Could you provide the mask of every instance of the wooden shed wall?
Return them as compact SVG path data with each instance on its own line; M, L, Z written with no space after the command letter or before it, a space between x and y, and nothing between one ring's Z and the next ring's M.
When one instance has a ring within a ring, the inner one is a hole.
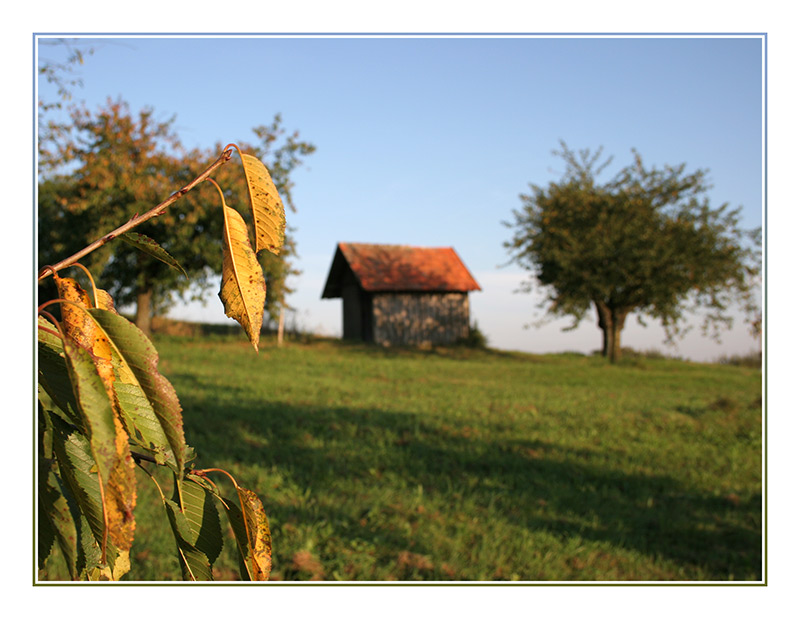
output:
M448 293L374 293L372 300L372 326L374 342L384 345L433 345L450 344L468 336L469 326L469 303L467 293L452 292Z
M352 272L348 269L342 278L341 293L343 304L343 338L355 340L372 341L372 324L371 295L364 293Z

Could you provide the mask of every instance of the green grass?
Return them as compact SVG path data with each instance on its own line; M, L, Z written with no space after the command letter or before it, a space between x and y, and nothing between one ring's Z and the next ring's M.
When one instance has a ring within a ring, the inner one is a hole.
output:
M263 499L273 535L273 578L283 580L573 581L754 580L762 579L761 372L755 368L638 358L610 366L600 358L577 355L536 356L459 348L429 351L393 350L331 342L297 343L278 349L267 343L257 355L241 337L173 338L157 337L161 371L173 382L183 405L186 439L198 452L197 468L222 467ZM152 484L143 473L138 475L137 536L131 555L133 567L126 580L178 580L180 574L169 529ZM215 566L219 579L234 579L238 573L231 540Z

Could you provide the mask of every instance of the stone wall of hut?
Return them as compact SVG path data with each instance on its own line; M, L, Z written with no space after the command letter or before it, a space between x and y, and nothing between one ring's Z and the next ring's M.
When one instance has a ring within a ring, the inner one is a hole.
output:
M401 345L424 346L451 344L468 336L469 326L469 302L467 293L375 293L372 298L372 333L374 342L383 345Z

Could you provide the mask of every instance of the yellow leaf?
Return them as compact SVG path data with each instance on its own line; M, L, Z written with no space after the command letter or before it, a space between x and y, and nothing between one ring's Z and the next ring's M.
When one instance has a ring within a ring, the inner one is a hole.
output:
M136 491L135 464L131 455L127 435L118 417L114 416L114 422L116 433L115 445L116 451L116 459L115 464L111 471L105 487L104 502L109 538L116 547L123 551L128 551L131 547L134 537L135 524L134 511L137 496Z
M120 551L120 552L112 569L112 579L115 581L119 581L123 575L130 571L131 567L130 562L130 555L129 550Z
M253 581L267 581L271 570L271 536L268 521L261 501L255 493L245 488L237 486L237 490L240 500L246 525L250 551L249 562L250 574Z
M128 550L120 551L113 565L108 565L96 566L89 570L86 575L89 581L100 581L104 582L111 581L118 581L131 569L130 560L130 554Z
M236 320L242 325L257 352L263 317L263 313L266 294L266 285L261 268L249 241L246 224L239 213L223 203L224 217L224 245L222 282L219 296L223 303L226 315Z
M62 278L55 274L54 279L60 298L70 302L61 305L62 317L62 324L66 335L83 348L91 351L92 345L91 337L92 329L92 320L85 311L74 306L72 303L86 309L93 307L89 296L73 278Z
M60 297L85 309L80 309L70 303L62 304L63 327L66 335L78 345L90 353L98 373L102 379L110 400L115 407L116 398L114 394L113 385L115 379L111 356L111 347L106 336L97 326L94 320L85 310L91 309L93 305L87 292L73 278L61 278L55 274L54 278ZM101 305L114 307L110 295L104 291L98 290Z
M115 308L114 302L111 296L107 291L100 289L96 289L96 294L97 298L98 308L113 312L113 313L118 314Z
M97 566L92 568L87 574L88 580L93 581L109 581L113 580L113 577L111 569L109 566L105 566L101 567Z
M256 239L256 254L264 248L277 255L284 244L285 225L285 210L279 194L266 167L258 158L240 152L247 182L254 222Z

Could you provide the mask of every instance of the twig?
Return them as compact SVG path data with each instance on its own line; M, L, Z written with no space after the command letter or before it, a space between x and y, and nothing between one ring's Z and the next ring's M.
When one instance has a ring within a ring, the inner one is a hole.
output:
M45 267L38 273L38 280L42 280L48 275L73 264L86 255L97 249L113 239L150 219L163 213L170 206L189 191L207 178L219 167L231 159L232 149L227 146L217 160L212 163L205 171L192 181L146 213L140 216L136 215L126 223L102 237L78 252L54 265Z
M131 455L136 462L139 463L139 461L145 461L153 463L157 463L156 459L146 454L139 453L137 452L131 451Z

